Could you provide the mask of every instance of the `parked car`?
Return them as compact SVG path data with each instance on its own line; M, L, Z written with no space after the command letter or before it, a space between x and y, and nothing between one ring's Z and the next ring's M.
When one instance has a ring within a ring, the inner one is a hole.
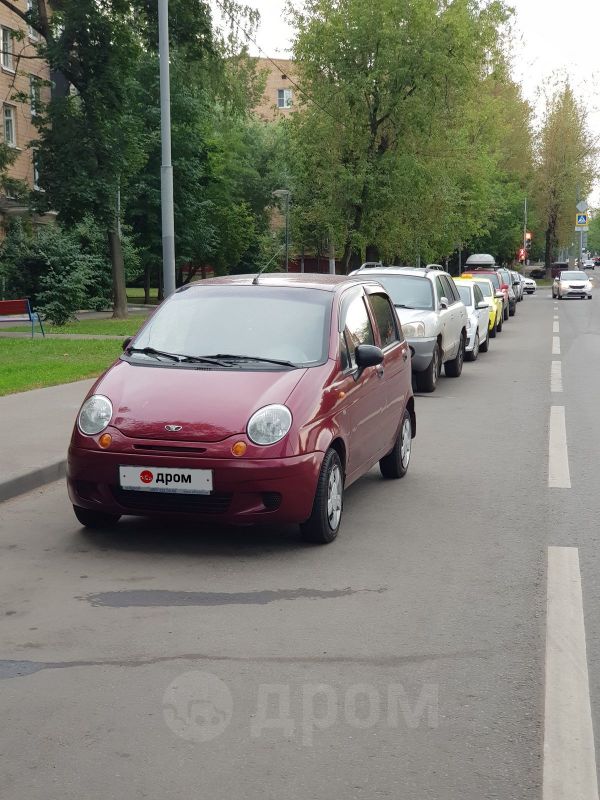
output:
M533 279L544 279L546 276L546 268L543 266L539 266L531 269L529 273L529 277Z
M503 302L503 320L508 320L510 309L510 297L508 287L503 283L503 279L498 273L497 269L488 269L484 267L473 267L468 274L472 275L474 278L479 277L485 277L490 280L493 284L496 292L502 294Z
M341 524L344 490L378 463L384 478L401 478L408 471L416 421L412 390L410 352L389 297L379 283L336 276L252 275L210 279L183 287L162 304L133 340L126 340L121 357L95 383L79 412L68 455L68 489L77 519L88 528L115 524L121 515L191 515L204 521L233 523L300 523L305 539L323 544L335 539Z
M534 294L537 288L537 283L533 278L529 277L523 276L524 289L525 293L530 294Z
M490 306L489 329L489 334L490 338L495 338L497 334L502 331L503 323L503 314L504 296L501 292L496 290L490 278L486 275L479 275L476 273L465 273L462 277L469 280L473 280L477 284L481 290L485 301Z
M512 278L512 284L515 294L517 302L521 302L524 298L524 292L523 281L522 276L517 272L512 270L509 271Z
M552 287L552 297L560 300L571 297L571 298L592 299L592 285L587 275L582 271L576 270L561 272L554 280Z
M467 340L465 351L465 358L469 361L476 361L480 351L484 353L489 349L489 324L493 311L484 298L481 289L475 281L461 278L455 280L461 299L468 311Z
M436 387L443 363L447 377L459 377L462 371L467 337L468 314L452 278L449 274L437 269L405 267L386 267L377 271L369 267L368 271L361 269L352 274L377 280L383 285L394 303L412 354L412 366L418 391L433 392Z
M517 299L510 270L502 268L497 270L501 282L500 287L502 291L506 290L508 294L509 308L509 316L514 316L516 312Z

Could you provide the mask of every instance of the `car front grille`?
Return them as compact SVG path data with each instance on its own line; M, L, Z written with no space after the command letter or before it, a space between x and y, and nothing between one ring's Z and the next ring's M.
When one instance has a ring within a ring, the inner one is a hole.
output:
M112 488L115 499L121 506L134 510L139 510L206 514L213 515L223 514L228 511L232 500L232 493L215 493L208 495L193 495L127 490L119 488Z

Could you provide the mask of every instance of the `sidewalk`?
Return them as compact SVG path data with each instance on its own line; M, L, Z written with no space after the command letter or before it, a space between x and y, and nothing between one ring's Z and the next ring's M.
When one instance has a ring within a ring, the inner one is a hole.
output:
M0 397L0 440L2 444L0 451L0 502L31 490L65 476L67 451L73 425L81 403L94 381L87 380Z

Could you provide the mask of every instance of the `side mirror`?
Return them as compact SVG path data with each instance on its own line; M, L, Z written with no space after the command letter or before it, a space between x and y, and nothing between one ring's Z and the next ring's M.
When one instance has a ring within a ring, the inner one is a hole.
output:
M503 300L504 298L504 294L501 292L496 292L495 294L495 298L498 299Z
M488 309L491 307L484 301L480 301L477 306L477 309L480 310Z
M446 297L442 297L441 299L440 297L440 308L445 309L449 308L449 302L447 298Z
M357 347L355 351L355 358L356 364L360 371L368 367L380 365L384 360L384 353L379 347L371 345L362 344Z
M126 351L129 347L134 337L130 336L123 341L122 347L123 351Z

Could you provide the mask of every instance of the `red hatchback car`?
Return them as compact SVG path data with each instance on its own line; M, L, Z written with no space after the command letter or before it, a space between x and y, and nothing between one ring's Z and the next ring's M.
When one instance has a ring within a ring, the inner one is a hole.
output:
M273 522L300 523L305 539L323 544L334 540L340 527L344 489L379 463L384 478L402 478L408 469L416 422L412 390L410 353L388 295L379 283L334 276L273 274L212 279L185 286L164 302L133 339L125 341L123 354L95 384L80 410L68 454L68 489L77 519L87 527L115 524L121 515L189 515L206 521L240 524Z

